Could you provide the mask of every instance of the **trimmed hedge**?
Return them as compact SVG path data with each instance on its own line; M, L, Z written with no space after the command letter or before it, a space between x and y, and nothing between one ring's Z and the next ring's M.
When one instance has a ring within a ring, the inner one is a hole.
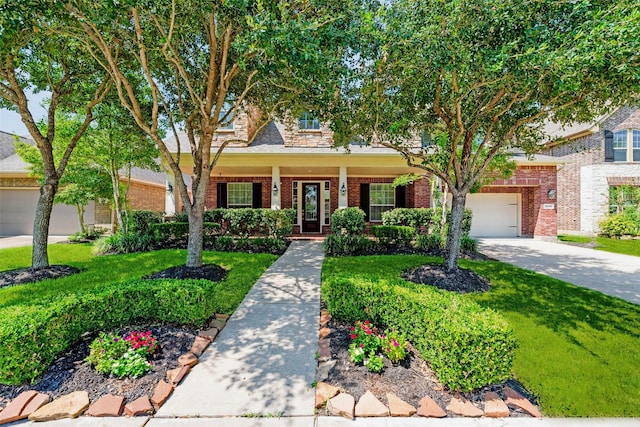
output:
M380 244L387 246L406 247L410 246L412 240L417 230L413 227L405 226L393 226L383 225L381 226L371 226L372 234L379 240Z
M150 225L149 231L157 242L162 242L187 239L188 235L189 226L188 222L169 222L167 223L162 223ZM217 234L221 228L219 223L205 222L203 225L203 234L204 238Z
M395 328L405 333L413 345L430 364L440 382L452 390L468 391L503 381L508 378L515 355L516 344L515 335L506 322L498 314L460 296L429 287L410 284L399 279L396 283L374 279L367 281L347 276L339 276L322 283L322 294L327 303L329 311L335 318L352 323L366 319L386 328Z
M218 283L202 280L144 280L138 279L104 286L99 292L70 295L33 306L8 307L0 312L3 320L0 324L0 384L18 384L35 381L57 357L85 333L116 328L126 324L134 324L138 322L159 321L181 324L200 325L225 304L217 294Z
M365 228L365 219L366 215L364 211L357 207L346 207L348 208L339 209L334 212L331 217L331 229L334 234L344 234L357 235L362 233Z
M205 222L213 222L221 224L222 230L222 234L228 234L244 238L252 236L263 236L278 239L290 236L293 231L293 224L295 220L295 211L291 209L250 208L230 209L222 209L205 210L204 217Z
M442 208L397 208L392 210L384 212L382 217L383 225L408 226L415 228L418 233L423 234L429 234L444 233L441 226L442 212ZM463 217L462 230L462 235L468 235L470 231L472 223L472 213L470 209L465 209ZM447 223L450 223L450 212L447 213Z
M325 239L323 244L325 253L331 256L340 256L362 254L368 253L374 250L377 245L377 243L362 235L340 234L330 234Z

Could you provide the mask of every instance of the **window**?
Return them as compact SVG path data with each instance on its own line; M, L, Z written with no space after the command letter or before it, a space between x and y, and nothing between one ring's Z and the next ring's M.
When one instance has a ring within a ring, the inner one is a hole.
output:
M324 187L324 225L329 225L330 223L330 182L326 181L325 180Z
M633 130L632 133L632 158L634 162L640 162L640 130Z
M253 183L228 183L228 208L251 208L253 200Z
M386 211L394 209L394 199L395 193L392 184L370 184L370 213L369 217L371 222L377 222L382 221L382 213Z
M640 210L640 187L628 185L624 185L620 186L613 186L609 187L609 213L619 213L630 207L636 207Z
M232 112L228 118L227 118L225 122L229 122L229 124L225 126L222 126L222 125L218 127L218 130L234 130L234 116ZM230 110L226 109L220 112L220 114L219 119L222 120L229 111Z
M619 131L613 134L613 141L614 161L627 161L627 130Z
M292 194L292 207L295 212L295 217L294 223L295 225L299 225L298 214L298 183L297 181L293 181Z
M299 118L299 130L320 130L320 124L318 119L314 117L308 112L304 112Z

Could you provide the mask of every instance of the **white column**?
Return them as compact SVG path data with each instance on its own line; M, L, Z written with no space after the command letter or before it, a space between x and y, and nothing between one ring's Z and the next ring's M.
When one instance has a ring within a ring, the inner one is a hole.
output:
M171 215L175 214L176 208L176 200L175 196L178 191L175 184L175 178L172 172L167 172L167 179L165 189L165 215Z
M338 196L339 194L338 205L338 209L342 209L348 207L348 196L347 173L347 166L340 166L339 173ZM343 193L343 189L345 190Z
M280 179L280 170L279 166L272 166L272 181L270 190L271 192L271 209L281 209L281 195L282 191ZM277 187L277 191L273 190Z

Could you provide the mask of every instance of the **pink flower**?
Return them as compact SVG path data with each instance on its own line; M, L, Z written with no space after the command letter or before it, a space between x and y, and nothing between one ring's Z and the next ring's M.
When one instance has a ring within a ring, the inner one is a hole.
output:
M354 334L350 334L350 336L352 340L356 339L356 335Z
M393 342L394 347L399 347L399 344L396 339L393 339L392 344Z

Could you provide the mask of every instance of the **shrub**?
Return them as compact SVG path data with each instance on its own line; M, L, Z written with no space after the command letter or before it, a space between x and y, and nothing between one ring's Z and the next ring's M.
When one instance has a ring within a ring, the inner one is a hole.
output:
M325 238L324 245L324 249L327 255L336 256L342 256L367 253L375 248L376 244L365 236L359 235L351 235L347 234L345 235L331 234Z
M387 211L382 214L382 221L383 225L407 226L412 227L418 231L422 228L427 232L433 228L435 224L439 224L440 219L435 210L428 208L397 208Z
M599 226L603 235L611 237L619 237L625 235L640 236L640 212L632 207L628 207L621 213L609 215L599 222Z
M152 236L144 234L126 233L115 233L115 234L98 239L94 244L93 252L98 255L113 254L121 254L148 251L154 248L154 239Z
M438 379L450 389L467 391L508 379L514 358L516 343L514 333L498 314L460 296L436 289L408 283L399 279L395 282L368 281L347 276L339 276L322 283L322 295L327 302L330 313L337 319L351 323L366 317L378 324L405 332L413 345L431 365Z
M227 234L244 238L255 236L263 236L278 239L282 239L291 235L293 231L293 223L295 219L295 211L292 209L279 209L277 210L265 208L243 208L241 209L215 209L205 211L204 218L206 222L213 222L221 224L221 234Z
M357 207L350 207L337 210L332 214L331 221L331 228L333 233L338 234L357 235L362 233L365 227L365 212L361 209Z
M88 227L86 232L79 231L69 236L68 239L71 242L79 242L89 240L95 240L103 236L107 231L106 229L99 227Z
M417 248L426 251L434 251L440 250L444 248L445 240L440 233L434 233L432 234L422 234L417 237L415 243Z
M382 343L384 352L392 363L398 363L406 358L407 341L406 334L400 333L396 330L386 330L384 336Z
M153 236L156 242L162 243L180 241L185 241L188 237L189 226L188 222L170 222L166 223L155 224L151 225L150 232ZM214 236L219 232L221 226L217 223L211 223L205 222L203 225L203 236L205 239L209 237Z
M234 241L233 237L227 236L216 236L212 241L212 245L211 249L214 250L224 252L229 252L233 251L234 247Z
M460 247L461 251L467 252L469 253L473 253L477 252L478 248L478 242L477 240L472 238L467 235L463 235L462 237L461 235Z
M151 225L162 223L163 220L162 213L154 211L142 210L133 210L128 213L127 219L128 223L128 232L140 234L149 234Z
M372 234L378 239L381 244L385 246L407 247L410 245L411 241L415 235L416 230L414 227L404 226L391 226L384 225L380 226L372 226Z
M194 325L201 325L214 313L221 310L226 303L224 294L218 292L219 284L203 280L135 280L106 285L98 291L79 293L41 302L37 305L9 307L3 309L1 315L3 320L0 324L0 384L19 384L34 380L44 372L53 360L86 332L109 330L128 324L155 321Z

